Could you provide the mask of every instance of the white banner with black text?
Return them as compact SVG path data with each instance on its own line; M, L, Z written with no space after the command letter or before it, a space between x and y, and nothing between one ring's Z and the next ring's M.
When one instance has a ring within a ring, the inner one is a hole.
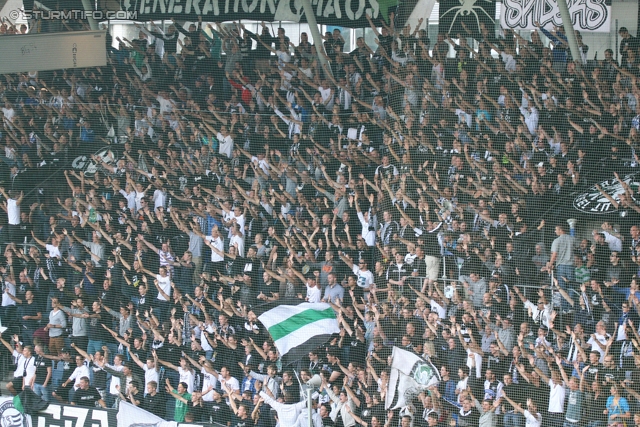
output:
M500 18L502 28L534 30L539 26L550 31L556 26L562 26L562 21L556 0L503 0ZM567 0L574 29L595 32L609 32L611 25L611 0Z

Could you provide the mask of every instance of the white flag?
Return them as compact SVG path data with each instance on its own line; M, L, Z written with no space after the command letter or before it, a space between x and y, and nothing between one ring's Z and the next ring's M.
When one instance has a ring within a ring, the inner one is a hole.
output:
M441 379L438 369L429 361L423 359L416 354L394 346L393 350L391 370L385 404L386 409L392 409L402 408L406 406L421 392L432 386L437 385Z

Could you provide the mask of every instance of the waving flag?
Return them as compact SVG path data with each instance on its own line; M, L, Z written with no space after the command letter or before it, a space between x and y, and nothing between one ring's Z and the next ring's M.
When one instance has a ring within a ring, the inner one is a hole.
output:
M328 341L331 335L340 331L335 312L328 303L302 303L297 305L279 305L264 312L257 317L268 331L281 355L286 356L289 361L297 359L309 351Z
M429 361L423 359L414 353L402 349L397 347L393 347L391 370L385 404L385 408L391 410L407 406L419 393L440 382L441 378L438 369Z

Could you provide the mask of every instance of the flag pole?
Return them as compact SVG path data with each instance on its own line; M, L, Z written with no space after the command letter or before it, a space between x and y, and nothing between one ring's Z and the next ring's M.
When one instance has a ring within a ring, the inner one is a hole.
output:
M563 25L564 30L570 50L572 56L573 62L579 63L580 65L584 65L582 62L582 58L577 41L574 29L572 24L571 17L568 7L567 0L561 0L557 2L560 13L562 19Z
M322 69L325 74L332 74L331 68L325 56L323 41L323 39L318 29L318 25L311 4L310 0L301 0L301 3L304 9L304 12L315 47L317 56Z
M313 412L312 403L312 393L313 389L309 387L306 391L307 397L308 418L308 427L315 427L313 426L312 417L312 410Z

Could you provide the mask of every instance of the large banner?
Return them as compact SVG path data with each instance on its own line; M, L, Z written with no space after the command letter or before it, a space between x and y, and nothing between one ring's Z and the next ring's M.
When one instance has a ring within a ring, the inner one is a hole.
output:
M614 204L603 194L603 192L612 198L616 203L620 203L620 196L626 192L625 187L615 178L603 181L598 184L602 192L595 185L588 188L585 192L580 194L574 199L573 204L574 208L581 212L591 214L601 215L614 213L618 210ZM633 190L637 190L640 186L640 180L637 174L630 174L620 178L624 181L624 183Z
M552 30L554 26L562 26L562 20L556 0L503 0L500 20L502 28L534 30L537 22L542 27L548 30ZM569 11L574 29L595 32L609 32L611 24L611 0L568 0Z
M480 37L481 32L480 29L481 24L485 25L489 32L493 33L493 29L495 16L495 0L440 0L439 5L439 31L450 35L454 39L458 33L463 34L470 32L475 38Z
M15 427L118 427L116 410L112 409L94 408L89 408L66 405L51 404L44 410L32 416L24 414L14 407L13 398L9 397L0 398L0 426Z
M303 9L300 0L119 0L121 10L127 11L135 20L164 19L172 19L194 21L201 16L205 22L215 22L249 20L273 22L280 21L306 22ZM356 28L368 27L367 14L376 22L382 19L389 24L389 12L396 8L399 0L311 0L313 11L319 24Z
M117 423L116 410L112 409L94 408L87 408L83 407L66 405L50 404L46 410L39 412L37 416L32 416L32 427L116 427Z

